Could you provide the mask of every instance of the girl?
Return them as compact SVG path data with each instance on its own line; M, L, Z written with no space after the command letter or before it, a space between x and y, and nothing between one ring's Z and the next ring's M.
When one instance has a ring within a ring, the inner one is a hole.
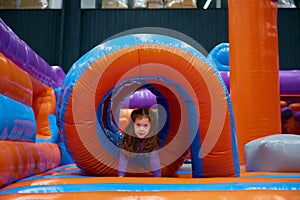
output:
M150 162L152 169L152 175L155 177L161 177L160 163L158 151L159 147L159 143L157 134L158 128L158 124L157 119L155 114L152 110L145 108L140 108L132 111L131 115L131 119L128 125L125 130L125 134L121 148L119 161L118 172L118 176L125 176L128 162L130 158L130 160L140 160L140 163L146 163L147 158L150 158ZM141 155L136 154L141 152Z

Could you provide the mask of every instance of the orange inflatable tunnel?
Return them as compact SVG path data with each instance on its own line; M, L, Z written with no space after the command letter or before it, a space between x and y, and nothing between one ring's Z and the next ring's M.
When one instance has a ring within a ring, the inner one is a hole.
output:
M142 87L146 87L156 96L158 105L158 120L162 122L159 137L162 142L160 150L162 176L173 176L183 163L190 150L193 167L193 177L234 176L239 176L239 163L237 155L235 128L228 91L214 65L197 50L187 43L169 36L157 34L130 34L112 39L99 45L87 53L74 64L66 76L59 99L58 121L60 132L69 151L78 166L90 175L117 176L119 146L122 136L114 122L119 121L120 106L125 97ZM131 176L149 176L149 166L144 168L131 164L127 170Z

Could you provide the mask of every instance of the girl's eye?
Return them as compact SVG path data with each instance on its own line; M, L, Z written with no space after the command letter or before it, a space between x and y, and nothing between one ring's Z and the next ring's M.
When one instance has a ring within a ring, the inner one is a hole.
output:
M140 124L136 124L137 127L143 127L147 128L149 125L148 124L144 125Z

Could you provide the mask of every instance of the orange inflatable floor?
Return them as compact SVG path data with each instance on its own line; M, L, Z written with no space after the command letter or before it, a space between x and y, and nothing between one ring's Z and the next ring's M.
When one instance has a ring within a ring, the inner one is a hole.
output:
M93 177L85 175L81 170L74 165L65 165L35 176L29 177L7 186L0 190L0 199L23 199L62 199L66 200L81 199L87 200L92 199L170 199L174 200L179 199L220 199L224 200L229 199L278 199L282 200L289 199L300 199L300 173L266 172L245 172L241 167L241 177L209 178L191 178L191 168L190 164L184 164L178 172L176 177L167 177L160 178L144 177Z

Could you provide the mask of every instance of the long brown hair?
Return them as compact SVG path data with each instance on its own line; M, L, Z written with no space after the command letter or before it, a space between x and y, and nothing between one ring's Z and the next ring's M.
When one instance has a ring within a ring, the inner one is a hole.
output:
M134 128L134 123L137 118L141 119L144 118L148 118L150 122L151 125L149 135L145 138L143 139L144 145L143 149L142 149L141 153L148 153L154 150L159 148L159 143L157 134L158 130L158 124L156 115L151 109L145 108L138 108L140 109L133 110L131 114L131 119L127 127L126 127L122 145L122 149L128 152L129 153L136 153L138 149L138 144L140 143L140 139L135 135Z

